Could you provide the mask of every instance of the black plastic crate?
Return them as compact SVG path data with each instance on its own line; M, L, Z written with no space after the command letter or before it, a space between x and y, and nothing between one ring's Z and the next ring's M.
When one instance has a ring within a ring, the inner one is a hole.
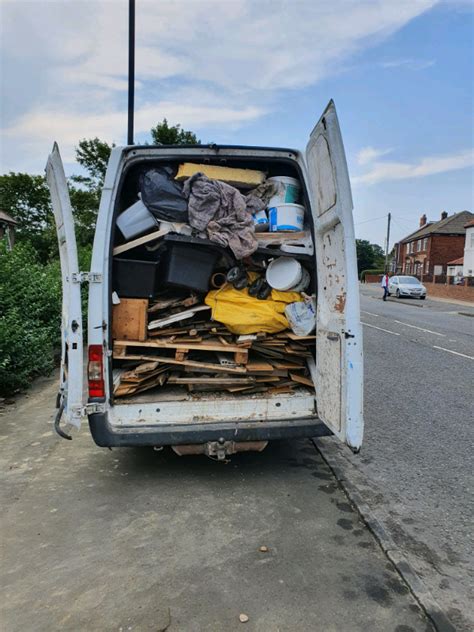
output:
M159 261L148 261L128 259L114 258L113 265L113 288L120 297L135 298L153 298L157 291L159 282L159 276L158 271L159 265Z
M160 278L160 282L168 286L183 288L205 293L209 290L210 279L215 267L219 254L216 250L183 243L167 243L167 253L164 257L163 266L163 274Z

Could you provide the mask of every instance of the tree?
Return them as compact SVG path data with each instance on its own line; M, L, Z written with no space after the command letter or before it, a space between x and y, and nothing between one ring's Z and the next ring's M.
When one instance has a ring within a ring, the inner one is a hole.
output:
M163 121L151 129L151 134L153 143L159 145L173 145L196 144L200 144L201 142L193 132L181 129L181 125L179 124L170 127L167 120L165 117Z
M52 239L56 241L53 215L51 209L49 190L43 176L11 172L0 176L0 197L2 201L2 209L19 222L16 231L16 241L21 242L30 242L38 254L41 260L45 262L51 254Z
M363 240L357 239L356 242L358 271L360 275L363 270L372 269L376 269L383 268L385 257L383 249L378 244L372 244L367 240Z
M112 149L115 145L110 145L96 137L93 139L82 139L75 148L76 158L77 162L88 172L88 176L75 176L73 177L76 182L81 182L87 185L91 188L101 188L103 184L110 155Z

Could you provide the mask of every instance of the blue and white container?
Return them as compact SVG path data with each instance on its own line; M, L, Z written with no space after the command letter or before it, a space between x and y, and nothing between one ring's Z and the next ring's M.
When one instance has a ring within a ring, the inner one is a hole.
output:
M302 231L304 227L304 220L305 210L302 205L294 204L280 204L273 207L270 207L268 211L269 215L270 232L288 231L295 232Z
M261 210L254 214L253 213L253 218L255 226L255 232L265 232L269 230L269 223L267 214L265 210Z

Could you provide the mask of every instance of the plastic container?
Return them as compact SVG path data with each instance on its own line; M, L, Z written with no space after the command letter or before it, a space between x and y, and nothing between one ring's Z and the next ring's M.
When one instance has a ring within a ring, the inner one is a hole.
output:
M121 213L118 217L116 223L124 238L128 241L142 234L158 228L158 222L150 211L146 207L140 199L138 201Z
M304 227L304 220L305 210L302 205L294 204L281 204L270 208L269 209L269 216L270 232L277 232L281 231L294 232L302 231Z
M267 214L265 210L261 210L253 215L253 218L255 226L255 232L265 232L269 230L269 223Z
M168 249L164 263L164 269L161 281L166 285L193 290L199 292L208 292L210 285L210 280L219 256L219 252L206 248L200 248L194 245L183 244L179 243L170 243Z
M157 273L158 271L159 261L147 261L128 259L114 258L113 263L113 290L117 293L119 297L134 298L153 298L157 291L159 278Z
M267 181L277 185L277 193L269 200L269 207L277 206L281 204L293 203L297 203L299 202L301 187L300 182L295 178L284 176L275 176L267 179Z
M291 257L279 257L271 262L267 268L266 277L267 283L273 288L280 291L287 291L302 292L307 288L310 282L310 276L308 271L301 265L299 261Z

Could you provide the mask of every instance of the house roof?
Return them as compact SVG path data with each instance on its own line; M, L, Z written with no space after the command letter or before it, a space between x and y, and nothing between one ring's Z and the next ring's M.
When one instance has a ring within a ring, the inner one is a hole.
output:
M0 223L5 223L13 225L17 225L18 221L5 212L0 210Z
M474 221L474 214L468 211L462 211L437 222L431 222L409 235L401 241L406 242L433 234L465 234L465 226L467 222Z
M469 221L464 225L464 228L467 228L474 227L474 219L473 219Z
M447 265L463 265L464 261L464 257L460 257L460 258L447 262Z

